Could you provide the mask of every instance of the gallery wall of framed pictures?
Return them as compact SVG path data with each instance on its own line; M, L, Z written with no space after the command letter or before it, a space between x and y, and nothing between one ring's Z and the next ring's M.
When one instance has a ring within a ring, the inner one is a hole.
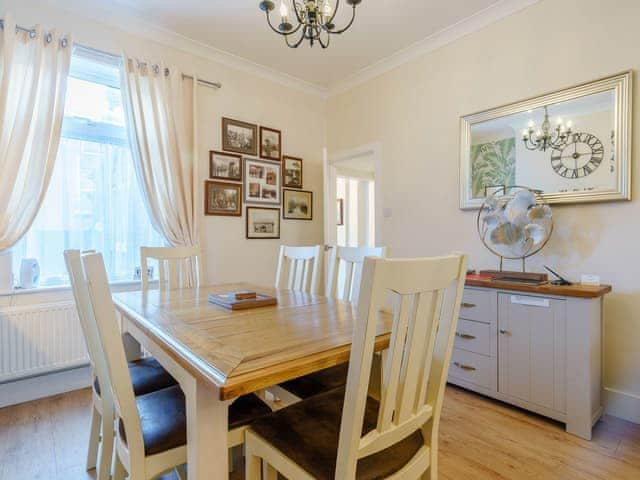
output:
M209 177L205 182L205 215L220 216L243 216L243 201L245 202L246 225L246 239L280 239L280 219L289 220L313 220L313 192L303 190L303 158L283 154L283 133L278 129L224 117L221 122L222 128L221 150L210 150L209 155Z

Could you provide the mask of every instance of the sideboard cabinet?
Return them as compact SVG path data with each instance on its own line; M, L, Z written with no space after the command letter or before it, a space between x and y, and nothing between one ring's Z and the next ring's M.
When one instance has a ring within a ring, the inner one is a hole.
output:
M477 282L474 286L468 283L464 293L448 379L450 383L566 423L566 431L586 439L591 439L592 426L601 416L602 307L604 295L610 291L610 287L567 287L516 285L507 288L488 282Z

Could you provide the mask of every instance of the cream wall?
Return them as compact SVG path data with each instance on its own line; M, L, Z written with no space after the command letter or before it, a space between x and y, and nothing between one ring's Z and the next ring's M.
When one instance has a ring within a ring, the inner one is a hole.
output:
M544 0L524 10L444 47L411 61L329 100L327 110L327 144L330 155L366 144L380 141L382 152L382 174L375 188L381 188L383 208L388 209L380 227L383 244L390 245L395 256L433 255L456 250L469 251L473 268L496 267L498 263L479 242L474 225L475 213L458 210L458 149L460 116L629 69L640 70L640 3L636 0ZM640 200L620 203L554 207L557 229L546 249L528 264L535 270L546 262L575 280L582 273L599 273L602 282L614 284L614 292L605 301L605 384L611 412L640 421L640 256L638 245L640 234ZM637 76L635 82L635 112L640 102ZM640 141L637 123L632 130L636 147ZM634 175L633 191L637 196L640 175ZM634 148L634 168L638 168L638 148Z
M198 200L202 242L206 259L208 281L223 282L244 280L271 285L274 279L279 245L283 243L297 245L317 244L322 242L322 152L324 141L325 102L321 96L285 86L255 75L231 68L202 57L136 36L36 0L0 0L0 15L5 11L11 12L18 24L25 25L42 24L46 26L54 26L60 31L73 33L75 42L112 53L119 53L125 49L129 55L176 65L186 73L195 73L201 78L222 83L223 89L217 90L203 86L198 86L198 150L197 157L202 189L208 173L209 149L221 150L221 117L226 116L279 129L283 136L283 153L304 158L304 189L314 191L314 218L313 222L281 220L281 240L245 240L244 204L242 217L205 217L203 213L204 200ZM23 303L35 300L26 295L13 299L14 303ZM6 297L0 299L0 305L8 301Z

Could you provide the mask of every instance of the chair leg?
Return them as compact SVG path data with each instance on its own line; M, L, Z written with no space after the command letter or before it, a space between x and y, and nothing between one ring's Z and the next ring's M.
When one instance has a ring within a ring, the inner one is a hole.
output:
M127 474L126 470L121 461L117 453L116 454L115 452L114 457L113 480L124 480Z
M114 453L114 421L112 416L106 411L104 410L102 420L102 439L100 447L99 462L97 469L97 480L109 480L111 473L111 469Z
M261 460L259 456L254 455L252 451L245 442L245 480L261 480Z
M263 480L277 480L278 476L277 470L272 466L268 464L264 459L262 463L263 469Z
M100 431L101 417L97 409L93 405L89 438L89 443L86 462L86 469L89 470L95 469L97 465L97 459L99 450L100 438Z

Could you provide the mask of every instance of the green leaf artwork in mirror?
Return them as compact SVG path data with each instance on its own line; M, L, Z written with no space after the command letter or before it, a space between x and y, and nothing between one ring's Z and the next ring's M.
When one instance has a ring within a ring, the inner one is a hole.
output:
M511 137L495 141L473 145L471 147L472 187L472 192L473 198L485 198L485 187L498 186L506 186L515 184L515 137Z

